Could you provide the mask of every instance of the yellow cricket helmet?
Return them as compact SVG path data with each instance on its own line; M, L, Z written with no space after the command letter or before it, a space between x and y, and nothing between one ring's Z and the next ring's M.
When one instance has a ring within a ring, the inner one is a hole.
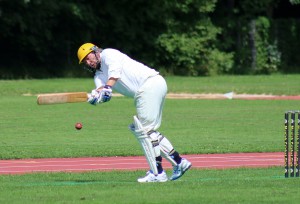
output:
M81 64L84 58L91 52L95 50L96 46L94 44L90 43L86 43L82 45L81 45L78 50L77 55L79 60L79 64Z

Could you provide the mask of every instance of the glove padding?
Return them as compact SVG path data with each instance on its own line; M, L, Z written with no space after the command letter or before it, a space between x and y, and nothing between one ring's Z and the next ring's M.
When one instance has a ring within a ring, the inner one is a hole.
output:
M103 89L101 91L101 98L102 102L106 102L110 101L110 100L112 96L112 90L111 86L107 85L105 85Z
M106 85L101 91L93 90L92 91L88 96L88 102L93 105L95 105L99 103L102 103L107 102L111 99L112 95L112 90L110 86Z

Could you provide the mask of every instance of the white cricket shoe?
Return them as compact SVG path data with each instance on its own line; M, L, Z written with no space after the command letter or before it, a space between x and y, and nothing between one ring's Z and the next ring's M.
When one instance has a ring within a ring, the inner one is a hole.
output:
M176 166L173 166L173 174L170 178L170 180L175 180L179 178L192 166L191 162L190 162L187 160L183 158L182 157L181 163Z
M168 181L168 178L165 172L164 171L156 176L150 171L149 170L146 174L146 176L138 179L137 181L141 183L150 182L164 182Z

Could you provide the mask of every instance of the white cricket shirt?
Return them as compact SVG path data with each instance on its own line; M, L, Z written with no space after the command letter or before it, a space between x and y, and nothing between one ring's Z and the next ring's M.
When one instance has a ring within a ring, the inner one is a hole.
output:
M113 91L114 90L125 96L134 97L136 93L146 80L147 78L160 74L157 71L143 64L132 59L126 55L115 49L108 48L103 50L100 55L101 63L101 70L95 72L94 81L97 88L104 86L107 82L109 78L113 77L118 79L116 83L113 87Z

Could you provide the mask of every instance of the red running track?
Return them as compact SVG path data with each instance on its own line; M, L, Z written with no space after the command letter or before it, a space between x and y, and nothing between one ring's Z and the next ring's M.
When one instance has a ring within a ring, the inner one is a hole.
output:
M143 169L147 170L148 166L145 157L140 156L136 157L104 157L82 158L62 158L40 159L3 160L0 160L0 174L21 174L39 172L73 172L96 171L129 170L139 170ZM248 153L226 154L211 154L189 155L185 155L183 156L192 162L192 168L233 168L246 167L250 168L259 167L283 166L284 160L284 155L281 151L276 153ZM164 159L163 163L164 169L172 169L171 165L166 161Z

